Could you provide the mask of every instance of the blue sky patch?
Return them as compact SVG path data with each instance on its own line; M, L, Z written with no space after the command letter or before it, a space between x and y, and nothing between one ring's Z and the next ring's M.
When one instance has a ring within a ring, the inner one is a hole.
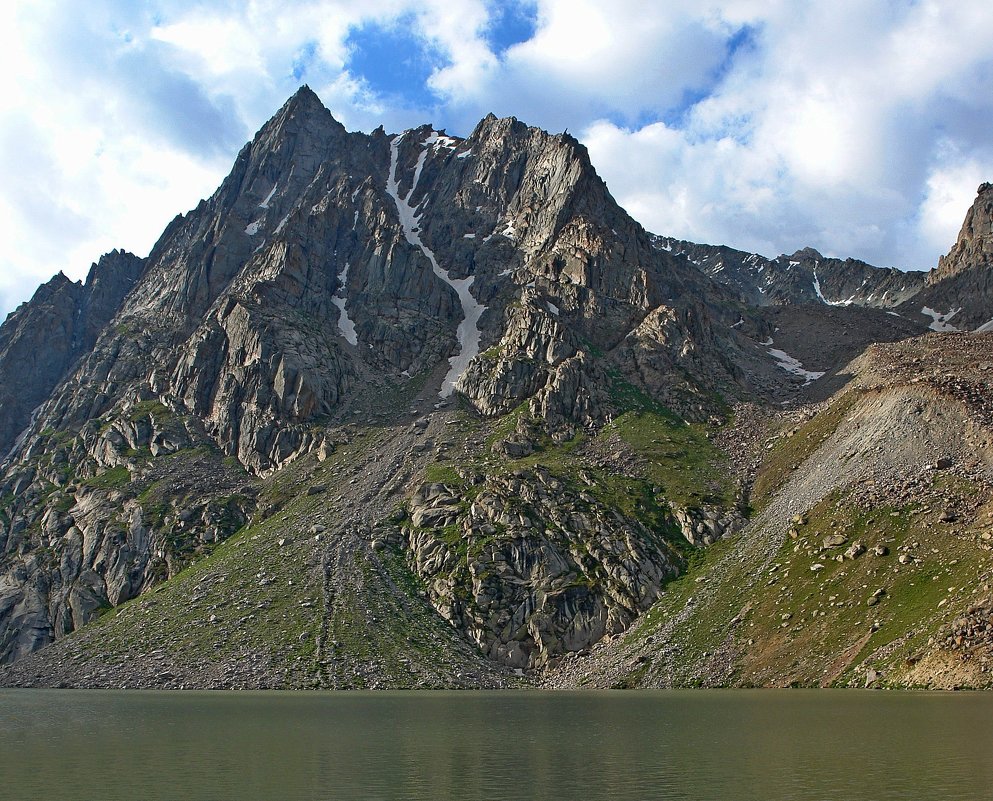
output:
M725 43L725 52L720 64L711 72L705 84L687 89L683 92L679 103L661 116L661 120L669 127L684 128L686 124L686 118L695 105L712 95L732 70L736 58L757 48L758 27L746 25L734 31ZM640 125L645 124L645 120L639 120Z
M291 71L294 79L298 81L302 80L306 75L318 52L318 45L316 41L309 41L302 46L297 52L294 57Z
M414 21L410 16L401 18L389 26L370 24L352 31L346 42L350 54L346 67L354 77L362 78L374 92L385 97L399 97L408 104L426 106L434 104L437 99L426 84L435 68L443 65L442 57L425 46L425 41L413 31Z
M485 33L485 39L495 53L500 54L516 44L528 41L534 36L537 25L537 8L534 0L511 0L510 2L496 3L491 7L491 22Z

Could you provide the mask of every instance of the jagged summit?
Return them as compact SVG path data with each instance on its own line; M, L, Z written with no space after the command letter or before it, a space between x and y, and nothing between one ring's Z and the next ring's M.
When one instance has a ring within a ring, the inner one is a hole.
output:
M993 263L993 184L985 182L977 189L977 197L968 211L956 241L949 253L939 259L937 267L928 274L927 282L930 286L969 269L978 268L989 268Z
M749 470L741 443L724 444L733 406L774 420L805 401L824 400L852 376L845 366L871 342L903 339L926 329L916 305L924 277L826 257L809 248L776 259L651 235L615 202L579 141L490 114L464 139L424 125L397 134L348 132L305 85L245 144L216 193L170 223L146 260L117 250L101 259L82 285L57 276L0 327L0 491L0 662L18 661L103 632L147 666L159 664L148 654L169 652L175 674L253 686L368 686L372 683L500 686L548 669L631 627L691 561L688 554L742 530L749 504ZM102 610L136 599L127 613L96 622ZM988 293L975 302L975 314L989 308ZM959 273L926 289L944 291Z
M976 199L968 211L956 241L949 253L939 259L938 265L926 275L926 285L919 294L906 303L902 313L920 315L927 319L931 328L937 331L987 331L993 329L993 310L989 301L993 292L993 185L985 182L979 186Z

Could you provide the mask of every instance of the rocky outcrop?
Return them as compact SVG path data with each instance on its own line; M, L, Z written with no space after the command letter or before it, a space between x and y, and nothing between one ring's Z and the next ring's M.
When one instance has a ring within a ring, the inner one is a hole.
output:
M927 276L926 286L921 293L906 303L902 313L921 316L936 331L993 331L993 185L984 182L979 188L977 197L967 214L955 244Z
M84 283L72 282L61 273L39 289L31 299L11 314L0 328L0 460L13 445L17 436L30 422L32 413L51 393L78 359L92 349L98 337L114 316L144 269L145 261L129 253L115 250L104 256L92 266Z
M976 199L968 211L955 243L948 254L940 258L937 267L927 275L927 286L932 286L955 275L974 268L987 268L993 265L993 183L984 183L979 186Z
M698 547L704 547L739 532L744 527L746 520L739 510L728 510L720 507L702 508L683 508L675 507L673 511L673 515L678 524L680 531L689 543Z
M562 418L581 423L592 423L596 415L589 402L580 398L578 367L586 363L580 344L568 329L560 323L554 305L547 301L542 302L534 289L524 289L520 303L507 307L505 333L498 343L474 360L458 382L457 388L481 414L491 417L505 414L533 397L533 414L543 419ZM564 407L563 390L569 390L568 407ZM543 399L535 397L540 393Z
M577 490L542 467L500 478L494 477L471 486L423 485L411 501L409 517L401 532L413 568L424 580L433 603L442 615L460 627L491 658L518 669L545 667L567 653L585 650L605 637L622 633L640 613L656 601L664 584L678 573L683 561L659 533L623 516L589 492Z
M104 610L119 605L173 575L241 527L255 504L255 491L235 472L221 463L220 456L190 448L194 434L173 413L155 401L132 407L128 420L84 431L77 437L58 434L46 435L47 447L35 446L44 455L8 473L0 487L0 663L11 661L81 627Z

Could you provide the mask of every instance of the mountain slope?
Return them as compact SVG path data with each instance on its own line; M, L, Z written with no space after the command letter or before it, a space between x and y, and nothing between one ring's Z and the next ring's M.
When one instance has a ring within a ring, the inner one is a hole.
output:
M401 397L416 385L443 397L454 388L483 416L500 416L527 404L516 432L499 440L535 450L546 436L565 443L625 410L609 391L608 382L651 392L690 417L703 418L722 407L717 393L748 390L733 354L748 343L732 325L746 312L688 262L656 248L650 236L615 204L577 141L488 116L465 141L423 127L396 136L347 134L309 89L301 89L239 154L231 173L212 198L172 222L141 266L141 274L91 345L65 374L12 451L0 483L3 559L0 589L0 660L15 660L180 573L249 522L262 522L281 506L262 502L267 478L308 454L327 460L343 442L345 422L367 413L377 396ZM575 614L612 615L607 628L627 625L649 598L640 590L624 602L604 578L562 599L566 629ZM661 546L650 584L679 562ZM549 656L536 626L524 663ZM603 636L597 623L577 638ZM585 569L615 558L607 551ZM451 356L447 377L435 375ZM585 612L572 604L582 595Z
M737 279L721 284L713 249L650 235L616 204L578 141L488 115L465 140L425 126L395 135L348 133L305 86L245 145L216 194L170 224L146 260L112 253L82 287L57 280L0 327L0 374L15 376L50 319L63 320L74 344L37 349L48 362L29 403L0 402L0 417L14 445L0 471L0 642L1 682L92 686L505 686L559 676L591 650L609 655L596 680L625 683L626 653L602 644L634 637L688 585L681 577L727 555L738 565L781 546L767 511L791 502L768 494L769 483L788 494L798 478L777 473L781 450L750 448L763 432L871 373L858 355L873 342L907 339L925 330L929 320L889 309L922 282L919 277L821 257L812 251L766 263L720 248ZM715 673L682 645L687 629L669 629L668 667L642 671L645 681L677 683ZM834 459L835 472L801 479L825 494L843 486L846 464ZM755 298L758 274L775 274L773 305ZM749 524L754 472L766 457L755 487L766 508ZM744 587L754 572L725 585ZM827 302L849 291L852 303Z
M574 660L547 680L555 685L636 686L734 685L739 686L864 686L991 687L992 650L987 617L993 565L990 522L993 509L993 410L988 390L990 336L933 335L892 345L874 346L851 367L856 379L826 406L772 435L757 473L754 500L759 510L742 535L709 550L624 639L603 648L587 661Z

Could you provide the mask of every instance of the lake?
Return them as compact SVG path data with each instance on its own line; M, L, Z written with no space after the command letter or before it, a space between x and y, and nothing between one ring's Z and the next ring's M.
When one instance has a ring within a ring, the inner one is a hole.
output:
M682 799L851 801L993 799L993 695L829 691L770 691L306 693L251 693L0 690L0 800L99 801L201 800L222 801L320 801L324 799L456 799L463 801Z

